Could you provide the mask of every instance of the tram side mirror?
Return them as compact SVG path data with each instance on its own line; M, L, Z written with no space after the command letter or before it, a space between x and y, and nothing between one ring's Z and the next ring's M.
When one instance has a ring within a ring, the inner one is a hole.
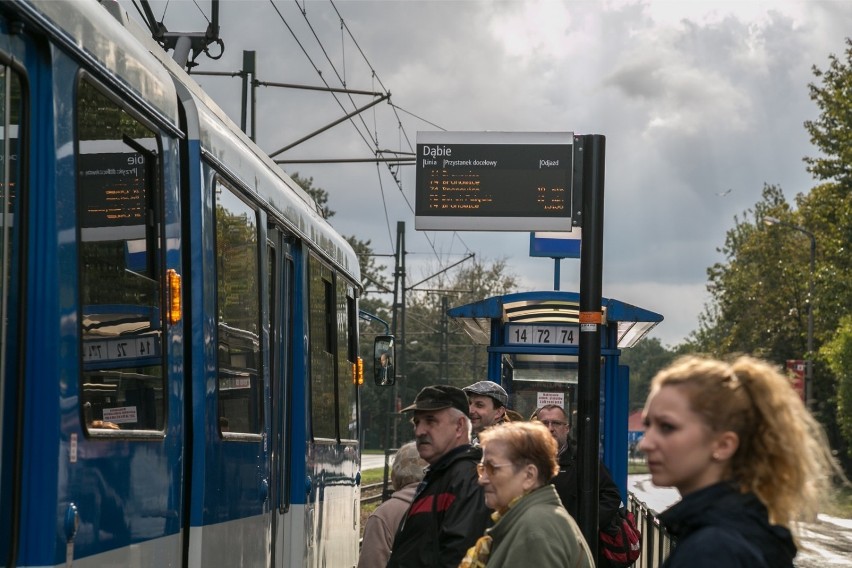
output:
M376 336L374 343L374 381L377 386L389 386L395 384L395 357L394 336L388 335Z

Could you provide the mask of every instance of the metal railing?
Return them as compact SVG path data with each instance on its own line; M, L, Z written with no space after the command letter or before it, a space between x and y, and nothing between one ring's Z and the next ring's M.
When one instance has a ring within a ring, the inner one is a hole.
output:
M675 540L660 522L656 511L634 497L633 493L629 493L627 507L634 515L642 536L641 540L642 546L641 555L633 567L640 568L658 568L668 556L675 545Z
M363 485L361 488L362 495L365 492L370 492L378 490L376 494L365 497L361 497L361 503L364 504L376 502L380 503L385 500L383 492L384 482L378 482L373 484Z

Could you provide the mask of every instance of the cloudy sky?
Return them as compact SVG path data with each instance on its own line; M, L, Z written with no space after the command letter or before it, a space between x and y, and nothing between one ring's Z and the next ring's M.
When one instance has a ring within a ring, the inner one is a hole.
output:
M814 185L801 158L816 155L802 123L819 115L807 92L814 65L826 69L829 54L842 54L852 26L852 1L668 1L646 0L560 1L539 0L490 1L221 0L220 27L225 49L219 61L200 56L197 72L233 72L241 69L243 50L256 50L258 81L335 87L391 93L391 105L384 103L277 156L286 160L369 158L377 148L412 152L418 131L565 131L606 136L606 156L603 295L661 313L665 319L651 335L675 346L694 329L706 300L706 268L723 258L717 251L735 217L758 202L764 183L779 185L790 199ZM329 192L334 224L341 233L371 240L377 254L391 254L398 221L405 221L410 285L473 253L486 261L505 259L525 290L553 290L553 260L529 257L529 233L414 231L414 168L361 163L301 164L282 166L309 178ZM316 91L261 87L257 93L257 139L263 150L273 153L374 99L367 95L337 95ZM211 16L211 0L151 0L152 11L172 31L204 31ZM199 82L239 125L241 95L239 78L199 76ZM579 260L562 261L561 290L579 290ZM132 17L139 19L131 0L119 0Z

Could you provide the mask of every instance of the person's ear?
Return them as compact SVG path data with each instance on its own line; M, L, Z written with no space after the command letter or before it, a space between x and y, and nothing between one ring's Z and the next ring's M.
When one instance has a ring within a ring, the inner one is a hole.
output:
M458 434L462 434L466 433L466 422L464 417L459 417L457 420L457 424L456 425Z
M536 465L530 463L525 465L522 471L524 478L522 484L522 486L526 492L536 487L538 480L538 469Z
M734 455L739 446L739 437L734 431L727 431L717 435L714 445L714 449L712 455L713 459L717 461L727 461Z

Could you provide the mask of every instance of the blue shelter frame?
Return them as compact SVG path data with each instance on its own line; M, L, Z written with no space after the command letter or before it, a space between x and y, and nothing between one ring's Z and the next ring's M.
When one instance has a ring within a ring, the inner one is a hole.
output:
M546 392L564 396L566 414L571 415L578 381L580 293L563 291L533 291L496 296L450 309L447 313L476 343L488 345L488 379L504 386L510 396L510 407L528 417L535 408L537 393ZM663 319L662 315L613 299L602 298L601 355L601 436L602 458L619 487L626 503L628 418L629 402L629 368L619 364L620 350L634 346Z

